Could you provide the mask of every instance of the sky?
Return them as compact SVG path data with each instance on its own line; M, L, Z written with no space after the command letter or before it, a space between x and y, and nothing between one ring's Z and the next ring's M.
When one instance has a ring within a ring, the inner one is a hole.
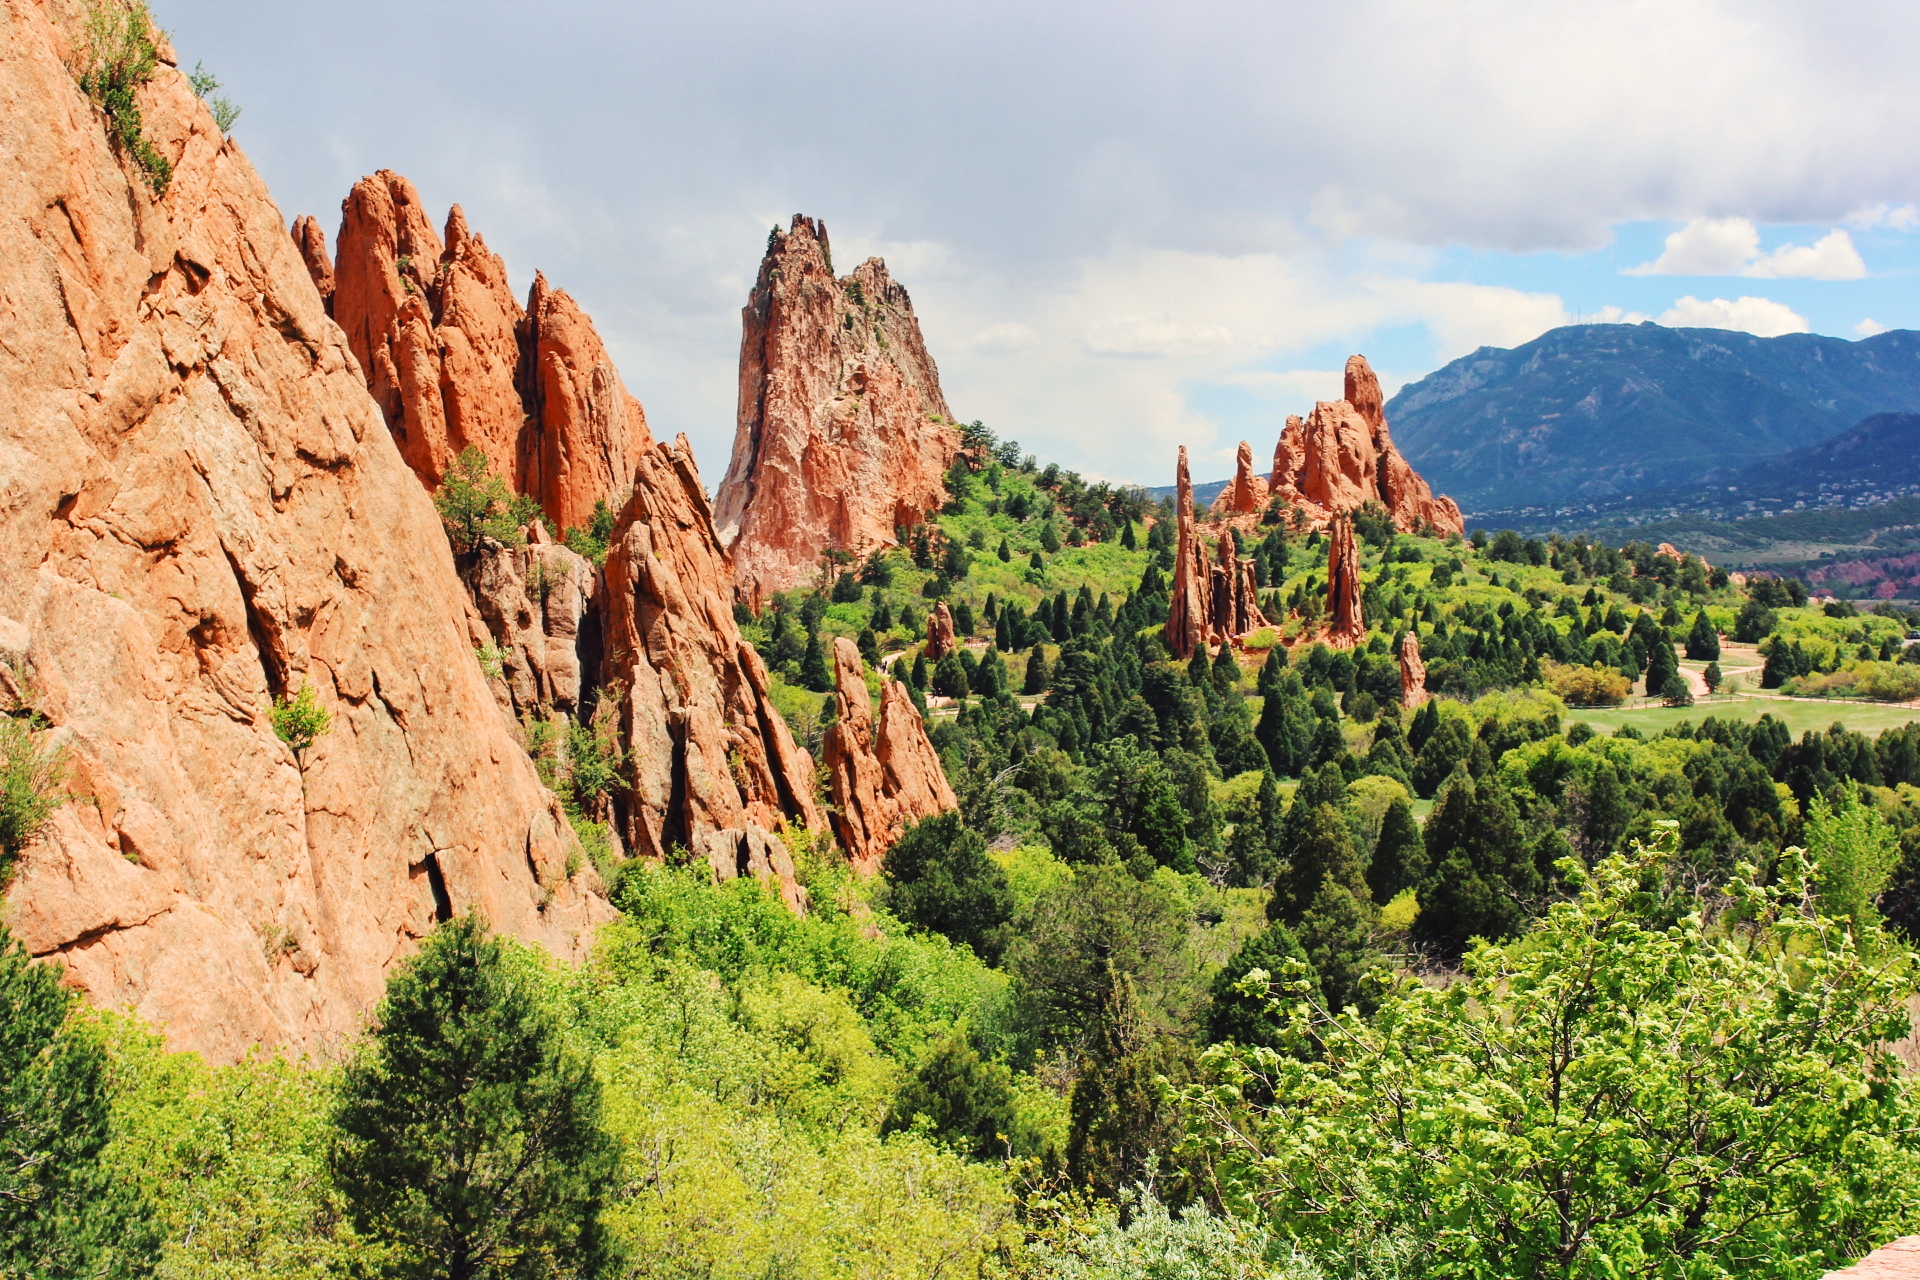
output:
M1457 0L1140 4L702 0L699 4L357 0L298 7L275 0L152 0L186 67L204 63L243 112L233 130L288 218L311 212L332 232L351 183L382 167L412 178L436 220L457 201L524 292L537 268L591 314L658 436L689 435L710 487L725 469L735 423L740 316L770 229L801 211L827 222L838 271L878 254L911 293L953 413L1095 478L1169 484L1177 445L1191 448L1196 481L1227 476L1240 438L1266 457L1286 416L1340 395L1344 358L1363 351L1391 390L1483 345L1515 346L1561 324L1621 320L1856 337L1920 324L1919 7L1863 0L1843 6L1744 0Z

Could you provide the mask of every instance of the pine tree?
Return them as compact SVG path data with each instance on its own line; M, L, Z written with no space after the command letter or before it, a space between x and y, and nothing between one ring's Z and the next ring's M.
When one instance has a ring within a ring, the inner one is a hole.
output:
M1134 531L1133 523L1129 518L1123 525L1120 540L1122 548L1129 551L1137 551L1138 543Z
M1687 658L1697 661L1712 661L1721 656L1718 633L1704 607L1696 616L1689 633L1686 644Z
M1022 690L1023 695L1033 696L1045 693L1051 682L1051 675L1043 643L1035 643L1029 655Z
M1364 897L1356 897L1347 885L1330 877L1324 880L1293 930L1319 978L1323 997L1329 1009L1338 1010L1354 1005L1369 1013L1373 1002L1363 988L1362 975L1382 962L1372 942L1372 907Z
M471 914L439 927L416 956L392 975L374 1028L342 1077L334 1118L337 1135L329 1163L356 1229L391 1249L390 1274L470 1280L611 1275L619 1261L598 1220L619 1173L618 1149L601 1125L599 1086L590 1062L571 1048L559 1015L539 997L535 962L518 959Z
M1446 783L1424 834L1430 868L1418 891L1421 909L1412 926L1415 939L1452 958L1462 955L1473 938L1503 940L1517 933L1529 915L1529 903L1543 887L1514 804L1493 778L1476 782L1464 769L1456 771Z
M1274 922L1245 942L1219 973L1212 984L1207 1035L1208 1043L1234 1042L1247 1047L1259 1045L1275 1049L1283 1048L1284 1015L1273 1009L1268 994L1248 996L1234 988L1252 969L1264 969L1275 983L1286 980L1282 968L1290 961L1310 964L1306 952L1292 930L1284 923ZM1316 974L1314 995L1319 992Z
M1385 905L1404 890L1418 885L1427 870L1425 848L1421 830L1407 800L1396 798L1390 804L1384 816L1374 852L1367 869L1367 879L1374 903Z
M1040 547L1049 555L1057 553L1061 548L1061 541L1057 530L1052 519L1049 518L1043 522L1040 534Z
M109 1059L93 1026L68 1021L78 995L63 985L60 965L34 963L25 948L0 923L0 1277L134 1277L150 1275L162 1244L147 1201L136 1188L117 1180L101 1159L110 1137Z
M833 687L833 677L827 665L819 631L808 631L806 647L800 662L800 684L813 692L829 692Z
M928 677L928 671L924 648L916 651L914 662L911 666L907 683L914 689L924 692L927 687Z
M1012 555L1009 541L1004 536L1000 542L996 553L1000 561L1007 563L1011 562Z
M1270 883L1277 868L1277 848L1283 816L1282 802L1272 772L1263 770L1252 813L1236 825L1228 850L1230 862L1228 880L1233 887L1256 888Z

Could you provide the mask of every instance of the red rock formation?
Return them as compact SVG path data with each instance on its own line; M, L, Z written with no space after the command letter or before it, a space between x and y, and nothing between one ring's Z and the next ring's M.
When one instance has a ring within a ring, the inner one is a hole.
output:
M1360 562L1351 517L1341 516L1333 520L1330 532L1327 588L1329 627L1325 643L1334 648L1350 648L1364 638L1366 630L1362 615Z
M1252 448L1248 442L1242 441L1237 450L1235 475L1232 481L1216 498L1209 509L1213 512L1227 517L1256 515L1264 510L1268 493L1268 480L1254 473Z
M856 871L868 875L878 870L885 853L912 822L959 807L905 686L893 679L883 680L881 718L876 732L861 656L853 641L839 636L833 643L837 718L826 734L823 749L834 800L833 826Z
M1425 703L1429 697L1426 688L1426 671L1420 651L1417 631L1409 630L1403 638L1400 648L1399 661L1402 690L1402 705L1413 709Z
M555 532L588 523L597 500L617 503L631 486L638 456L653 444L641 406L625 389L592 324L568 295L536 276L524 312L511 293L504 264L468 227L458 204L447 215L444 246L425 216L418 194L405 178L386 169L356 184L345 201L337 249L335 314L407 460L426 486L436 489L453 458L469 446L478 447L517 491L536 498Z
M327 256L324 233L317 220L308 215L301 215L293 222L292 233L303 260L321 298L325 310L331 317L335 283L333 267Z
M64 63L83 12L79 6L0 5L0 155L0 293L8 307L0 359L7 502L0 504L0 603L55 735L73 751L72 795L18 862L4 913L34 954L57 957L97 1004L131 1009L165 1029L170 1044L230 1060L251 1044L333 1046L357 1033L394 963L441 917L474 908L507 932L577 956L607 909L590 868L569 877L573 835L496 706L470 646L466 601L432 505L402 459L262 180L171 64L139 92L145 132L174 170L159 201L116 149ZM271 699L311 685L333 726L297 760L270 725Z
M928 664L936 663L957 649L957 643L952 615L946 603L941 600L929 613L927 619L927 635L924 652Z
M492 642L500 649L501 683L507 695L507 706L517 717L555 712L578 718L600 683L604 625L600 610L604 587L602 576L591 562L542 536L540 522L534 522L529 546L508 548L488 540L481 543L466 581L485 633L474 636L476 644Z
M1230 528L1223 531L1218 543L1218 561L1212 570L1210 593L1212 610L1211 621L1212 640L1223 642L1234 641L1269 624L1259 608L1251 561L1240 560L1236 533Z
M1177 526L1174 574L1169 618L1163 631L1169 652L1178 660L1188 660L1195 650L1210 643L1212 614L1211 593L1211 575L1200 546L1193 515L1191 482L1186 448L1181 446L1178 456L1176 482L1176 512Z
M606 564L606 679L619 698L620 722L631 770L631 792L620 805L625 846L638 855L662 859L676 843L705 859L722 879L745 873L775 876L794 905L802 901L787 851L775 834L782 826L825 827L812 791L812 764L771 702L765 668L751 646L740 637L731 609L731 581L688 441L680 435L673 446L656 445L638 460L633 493L619 515Z
M1350 357L1345 371L1345 399L1319 403L1305 421L1290 416L1275 451L1274 470L1268 483L1271 491L1303 509L1314 527L1327 527L1334 517L1351 513L1369 501L1381 502L1403 533L1427 527L1443 535L1465 531L1462 514L1450 498L1433 496L1431 489L1393 445L1384 416L1380 383L1363 356Z
M890 279L883 261L870 259L845 278L834 279L825 227L796 214L789 232L774 231L743 318L737 429L731 460L716 499L716 519L746 592L784 590L815 578L824 552L841 549L857 556L896 543L896 528L914 525L947 500L943 476L959 449L959 441L905 289Z

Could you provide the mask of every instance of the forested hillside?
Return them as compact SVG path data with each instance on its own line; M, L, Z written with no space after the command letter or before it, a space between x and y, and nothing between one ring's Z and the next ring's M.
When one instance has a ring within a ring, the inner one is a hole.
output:
M826 839L793 837L805 913L751 876L716 885L705 862L681 854L614 867L616 919L577 966L489 936L484 919L456 917L394 976L368 1035L322 1056L209 1068L119 1015L70 1011L49 967L0 958L0 1007L9 1012L0 1115L8 1151L2 1265L24 1274L789 1276L1329 1276L1613 1274L1807 1275L1920 1225L1920 1119L1900 1055L1920 912L1920 725L1865 736L1840 727L1862 705L1833 703L1830 728L1793 734L1762 687L1833 697L1920 696L1900 614L1808 605L1804 585L1759 578L1746 590L1700 560L1562 539L1412 537L1359 512L1365 640L1349 651L1314 643L1325 612L1327 541L1273 512L1247 550L1273 627L1176 665L1160 639L1173 560L1169 506L1038 464L977 427L947 480L953 502L896 550L836 566L740 622L772 671L772 697L802 743L817 745L833 707L824 655L837 634L857 641L874 684L898 672L927 713L960 809L914 826L866 881ZM1685 704L1745 665L1744 692L1664 729L1595 733L1582 707ZM1417 634L1433 698L1405 708L1398 644ZM925 619L945 603L960 646L928 664ZM542 749L556 787L594 757L561 741Z

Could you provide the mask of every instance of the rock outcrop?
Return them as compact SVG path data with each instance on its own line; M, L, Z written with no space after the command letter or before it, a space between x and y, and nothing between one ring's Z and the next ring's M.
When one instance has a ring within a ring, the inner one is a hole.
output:
M1443 535L1463 533L1465 521L1452 499L1435 495L1393 444L1386 424L1379 381L1362 355L1347 361L1343 400L1319 403L1305 420L1289 417L1275 451L1274 468L1268 482L1269 491L1304 511L1310 524L1321 529L1370 502L1380 502L1403 533L1426 528Z
M1213 569L1211 586L1212 626L1215 638L1224 642L1234 640L1269 624L1259 607L1252 563L1239 558L1237 536L1231 528L1223 531L1217 545L1218 559Z
M897 680L882 679L881 713L876 731L861 655L853 641L839 636L833 643L837 718L824 737L823 754L829 773L834 806L833 826L856 871L867 875L877 871L886 852L910 824L959 806L906 687Z
M822 555L832 549L859 555L896 543L896 530L916 524L947 500L943 476L961 447L906 290L891 279L882 260L869 259L844 278L834 278L825 226L796 214L789 231L774 230L743 317L737 428L730 464L716 499L716 522L734 560L743 599L793 587L818 577Z
M1420 650L1417 631L1409 629L1402 640L1399 652L1399 662L1403 707L1416 708L1425 703L1430 696L1426 689L1426 671Z
M536 499L555 532L587 525L599 500L617 505L631 486L637 458L653 444L640 403L627 392L590 320L569 297L536 275L524 310L512 295L504 264L469 227L458 204L446 218L444 244L426 217L418 193L403 176L385 169L355 184L342 206L332 307L403 455L428 489L437 488L455 455L476 446L516 491ZM319 229L308 217L294 231L318 284L325 251L309 248Z
M333 313L333 298L336 286L333 268L326 255L325 235L317 220L309 215L299 215L293 224L292 233L308 271L322 300L323 308L330 317Z
M1327 611L1329 622L1325 642L1332 648L1351 648L1364 638L1367 630L1362 615L1360 561L1351 516L1339 516L1334 519L1330 530L1327 587Z
M939 601L929 613L927 619L924 655L929 664L936 663L957 649L955 626L951 612L944 601Z
M813 791L813 765L770 700L767 672L756 652L741 638L731 610L731 580L689 444L683 435L672 446L656 445L638 459L632 494L618 517L605 567L607 696L616 696L631 788L616 804L624 845L640 857L663 858L678 844L709 863L722 879L748 873L777 877L790 903L802 902L790 858L777 834L783 826L825 828Z
M1241 441L1237 449L1235 477L1211 504L1210 511L1218 515L1229 517L1257 515L1265 509L1268 497L1268 480L1254 472L1252 447L1247 441Z
M499 650L500 678L508 695L508 707L517 718L556 712L577 720L591 713L592 699L602 680L604 620L601 607L604 593L603 577L589 560L546 538L540 522L532 522L527 546L512 548L485 539L464 576L484 632L473 637L476 647L491 643Z
M429 497L407 468L265 185L174 66L164 63L138 95L146 135L173 170L162 199L109 142L102 118L65 65L82 34L80 6L0 5L0 155L0 296L8 300L0 367L0 601L39 708L72 754L71 799L19 859L5 905L6 921L36 955L57 957L98 1005L129 1008L163 1028L171 1044L226 1060L253 1044L326 1047L356 1035L394 963L441 917L478 909L498 928L576 956L607 909L590 867L569 875L576 848L566 820L498 711L470 642L467 602ZM271 703L310 685L333 723L298 760L272 729Z
M1192 511L1192 488L1185 447L1178 454L1176 505L1177 527L1171 609L1163 634L1171 654L1184 661L1200 649L1218 643L1231 643L1269 623L1260 610L1252 563L1239 558L1237 535L1231 527L1224 528L1211 553L1201 537Z

